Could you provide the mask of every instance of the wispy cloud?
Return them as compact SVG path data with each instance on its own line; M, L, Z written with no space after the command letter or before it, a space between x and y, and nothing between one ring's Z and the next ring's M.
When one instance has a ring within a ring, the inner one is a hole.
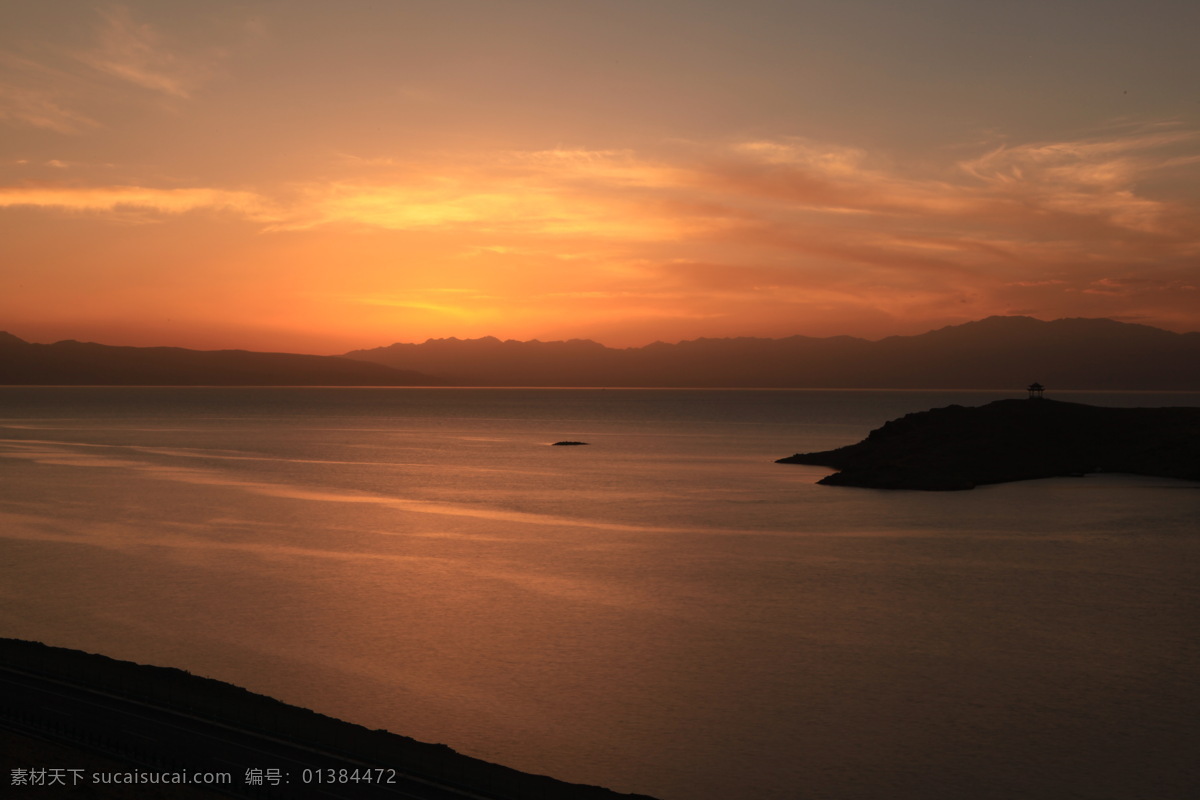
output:
M98 122L72 106L72 98L80 92L79 80L69 72L15 54L0 52L0 121L12 125L34 127L65 134L74 134L98 127Z
M114 6L100 12L101 21L96 38L96 46L78 55L79 60L96 70L143 88L178 97L187 97L195 84L201 81L207 74L206 60L193 54L189 57L182 54L177 43L171 43L161 30L146 22L136 19L128 6Z
M653 170L623 161L607 172L603 164L585 164L574 158L565 163L534 153L505 153L484 159L452 160L433 163L408 162L402 165L387 164L388 169L368 178L306 183L296 186L290 212L271 230L299 230L331 225L365 226L391 230L471 230L506 237L536 235L551 237L599 238L632 242L675 238L687 232L688 219L680 215L637 213L638 200L613 191L634 181L637 174ZM506 242L491 244L493 251Z
M205 188L159 189L135 186L69 187L54 185L24 185L12 187L0 187L0 207L19 207L52 209L79 212L103 212L142 211L171 215L200 210L214 210L227 211L251 219L264 219L273 216L262 198L254 193Z
M251 191L211 187L71 186L49 183L0 188L0 204L119 215L131 209L151 219L210 209L255 222L265 234L336 236L349 231L379 232L389 247L420 238L420 279L403 290L354 291L356 306L400 309L458 320L496 318L518 307L523 315L561 318L564 302L591 321L752 319L775 320L781 333L798 318L838 320L843 313L865 320L904 317L952 321L1000 312L1177 317L1194 296L1195 259L1200 253L1200 207L1188 185L1200 164L1197 132L1181 129L1132 131L1067 141L981 148L973 158L948 160L927 174L897 168L889 159L858 149L787 138L728 143L683 143L671 153L650 156L627 150L562 150L338 159L344 171L330 181L311 180ZM445 289L472 288L448 299Z
M788 140L695 146L669 158L647 158L628 151L547 151L494 153L463 157L436 154L412 159L342 157L355 163L354 176L285 185L269 203L265 195L204 188L166 190L134 187L21 187L5 190L6 202L68 207L103 207L119 201L171 210L177 197L238 200L228 203L277 231L348 225L389 230L472 231L492 238L469 245L475 253L589 252L566 246L569 239L625 244L704 242L705 246L754 247L873 264L895 259L900 266L994 263L1061 258L1069 250L1078 258L1103 255L1114 246L1166 250L1195 247L1200 226L1190 194L1153 196L1143 185L1163 172L1177 179L1200 164L1200 134L1181 130L1167 133L995 148L957 164L958 177L917 178L872 163L871 155L860 150Z
M1123 136L999 147L977 158L960 162L963 172L979 181L984 192L1004 202L1019 203L1028 209L1093 219L1097 223L1115 228L1150 233L1169 233L1177 220L1176 209L1169 201L1154 198L1139 191L1138 184L1169 170L1183 169L1200 163L1200 156L1192 152L1180 155L1180 147L1194 151L1200 140L1200 133L1188 130L1138 132Z
M0 82L0 122L43 129L65 134L74 134L96 127L98 123L83 113L68 108L62 99L47 91Z
M38 128L68 135L83 134L104 125L104 106L122 93L156 97L159 101L187 99L213 78L229 51L226 47L175 34L140 18L126 5L98 7L88 42L72 44L30 41L0 54L0 123Z

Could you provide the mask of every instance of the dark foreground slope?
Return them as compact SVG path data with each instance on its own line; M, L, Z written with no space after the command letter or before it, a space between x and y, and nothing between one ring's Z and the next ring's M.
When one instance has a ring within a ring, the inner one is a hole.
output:
M227 796L292 800L316 799L515 800L522 797L546 800L652 800L644 796L619 794L600 787L567 783L467 757L443 745L429 744L380 730L372 730L283 703L227 683L194 676L177 669L139 665L102 656L15 639L0 639L0 727L26 734L27 758L36 759L38 737L52 746L73 746L114 759L135 775L146 773L228 775L231 780L188 787L200 791L217 791ZM50 762L10 763L7 754L0 752L5 771L30 768L75 768L81 764ZM278 782L255 785L249 773L277 770ZM89 770L80 780L78 790L98 790ZM121 787L109 787L94 797L128 797Z
M896 489L951 490L970 489L977 485L1096 472L1117 472L1200 481L1200 408L1110 408L1042 399L997 401L981 407L950 406L912 414L889 422L859 443L829 451L794 455L777 462L831 466L841 471L820 480L821 484Z

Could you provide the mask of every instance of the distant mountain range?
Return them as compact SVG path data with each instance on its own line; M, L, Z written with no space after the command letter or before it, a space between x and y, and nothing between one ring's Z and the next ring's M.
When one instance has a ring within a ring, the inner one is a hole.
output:
M779 339L750 338L700 339L671 344L659 342L638 348L612 349L589 340L541 341L431 339L421 344L402 344L348 353L351 358L439 375L458 385L497 386L560 386L977 389L1022 387L1036 380L1052 389L1200 390L1200 333L1179 334L1151 327L1102 319L1064 319L1046 322L1028 317L993 317L912 336L896 336L874 341L844 336L821 338L798 336Z
M0 384L57 385L247 385L274 386L310 385L371 386L436 385L445 381L417 373L340 357L243 351L239 350L201 351L169 347L119 347L69 340L46 345L26 342L11 334L0 331Z
M1200 333L1179 333L1105 319L1065 319L1046 322L1027 317L993 317L912 336L896 336L874 341L844 336L825 338L808 337L699 339L672 344L658 342L639 348L613 349L589 340L542 341L431 339L421 344L398 344L333 357L233 350L201 351L167 347L135 348L66 341L48 345L28 343L10 334L0 332L0 384L81 385L186 385L541 386L964 389L1021 388L1036 380L1051 389L1200 390Z

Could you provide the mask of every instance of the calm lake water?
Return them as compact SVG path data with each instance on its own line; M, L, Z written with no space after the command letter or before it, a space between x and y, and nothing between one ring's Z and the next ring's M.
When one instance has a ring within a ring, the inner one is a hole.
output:
M953 493L902 493L816 486L826 468L773 464L778 457L851 443L892 417L954 402L975 406L1013 393L628 390L13 388L0 388L0 634L190 670L371 727L380 727L524 770L673 800L1190 798L1200 779L1196 749L1200 736L1200 489L1185 482L1122 475L1038 481ZM1054 394L1057 398L1111 405L1200 405L1200 395ZM588 447L549 447L562 439L588 441Z

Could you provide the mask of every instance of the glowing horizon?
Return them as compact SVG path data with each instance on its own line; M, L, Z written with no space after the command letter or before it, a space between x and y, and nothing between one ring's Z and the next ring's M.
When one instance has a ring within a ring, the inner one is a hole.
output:
M1200 329L1200 103L1185 78L1200 66L1187 34L1200 14L1189 4L1160 1L1136 12L1080 18L1080 10L946 9L931 0L899 10L884 2L816 3L802 11L766 1L730 9L715 3L612 4L603 9L535 2L504 6L467 0L416 8L266 2L251 6L230 0L191 10L144 2L99 4L71 19L35 6L12 11L0 39L0 260L0 328L28 340L332 353L430 338L591 339L616 348L712 336L881 336L916 333L994 315L1114 318L1182 332Z

